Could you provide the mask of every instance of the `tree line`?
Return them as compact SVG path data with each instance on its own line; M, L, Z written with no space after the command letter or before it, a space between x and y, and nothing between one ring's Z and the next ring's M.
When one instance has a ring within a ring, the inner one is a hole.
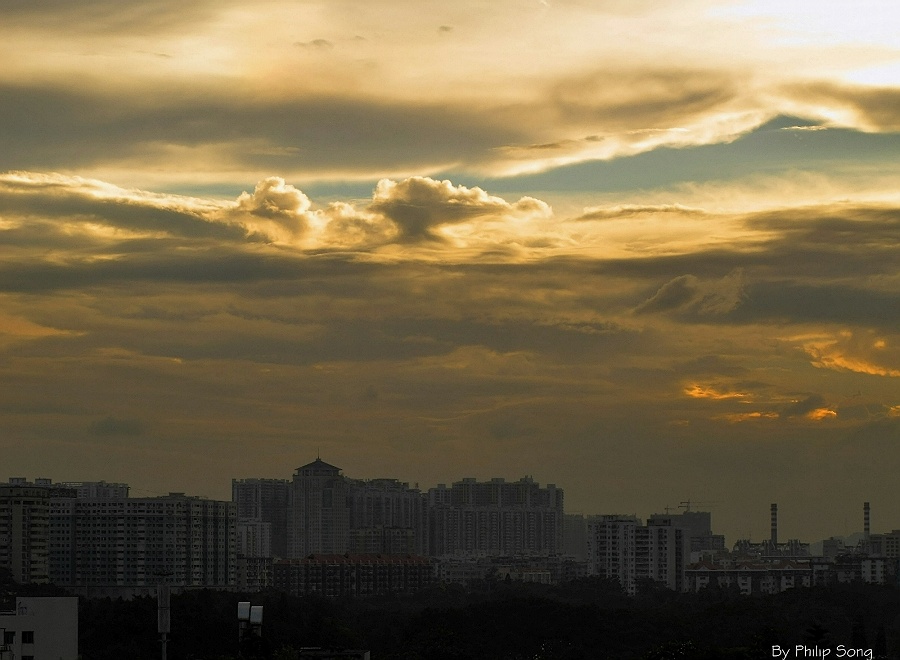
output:
M172 594L168 660L300 660L302 647L368 649L373 660L558 660L604 659L665 660L669 658L755 660L770 656L773 645L792 649L799 643L809 647L871 650L871 657L900 658L900 591L897 587L862 584L793 589L774 595L743 596L734 589L709 588L692 594L677 593L648 582L641 585L635 598L624 595L616 582L598 578L587 578L556 586L487 580L471 588L442 584L414 594L354 599L330 599L314 596L297 597L274 591L250 594L203 590ZM79 599L79 644L82 660L154 660L160 656L155 597L127 599ZM238 643L237 603L243 599L265 608L261 639ZM64 591L52 586L18 586L0 577L0 595L65 595Z

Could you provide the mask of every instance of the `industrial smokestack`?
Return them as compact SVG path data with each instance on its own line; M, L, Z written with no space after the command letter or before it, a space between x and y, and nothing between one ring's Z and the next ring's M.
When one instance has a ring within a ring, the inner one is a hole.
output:
M771 517L771 543L773 548L777 547L778 540L777 523L777 503L772 503L770 507Z
M864 537L865 541L869 541L870 535L870 504L867 500L864 504Z

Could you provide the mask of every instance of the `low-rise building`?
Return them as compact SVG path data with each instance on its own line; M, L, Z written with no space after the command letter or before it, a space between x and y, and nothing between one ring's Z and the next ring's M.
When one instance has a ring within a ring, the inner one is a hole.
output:
M238 555L235 586L236 591L243 593L253 593L274 587L273 574L273 564L275 560L270 557L257 557Z
M447 556L434 559L434 577L439 582L469 586L476 585L487 580L504 580L549 584L558 584L586 577L590 574L589 566L586 561L579 562L565 555L543 556L518 555L510 557L467 557Z
M14 611L0 613L0 648L11 651L14 660L78 660L78 599L74 597L17 597Z
M890 558L900 558L900 530L894 530L888 533L870 534L868 538L860 542L859 550L862 552L872 556L878 556Z
M736 542L732 550L732 555L750 559L792 559L807 558L811 556L809 543L802 542L797 539L791 539L782 543L771 540L766 540L759 542L755 542L745 539Z
M802 586L808 587L813 584L813 573L809 560L776 559L767 561L761 560L730 560L717 562L705 561L688 566L685 571L685 591L696 592L708 587L721 588L737 587L742 595L765 593L770 594L779 593L790 588Z
M454 584L469 586L485 581L495 570L495 563L488 557L472 557L444 556L436 559L434 563L434 579L441 583Z
M237 554L249 557L273 557L272 546L272 523L256 520L252 520L238 518L236 529Z
M314 593L330 597L345 596L364 596L394 593L410 593L423 589L432 583L434 574L431 559L416 555L346 554L340 555L334 554L313 554L302 559L276 560L273 565L273 582L276 589L295 595L301 595Z
M838 584L860 583L877 584L896 584L898 572L898 558L876 557L858 553L837 555L834 559L820 558L811 558L810 563L813 574L813 584L824 586Z

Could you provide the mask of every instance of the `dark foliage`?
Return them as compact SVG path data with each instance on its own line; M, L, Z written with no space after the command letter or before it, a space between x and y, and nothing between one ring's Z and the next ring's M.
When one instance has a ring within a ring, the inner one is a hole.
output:
M744 597L731 590L710 589L696 594L681 594L644 585L634 599L624 596L616 583L589 578L560 586L496 582L474 591L446 585L408 596L387 596L362 600L335 600L312 596L299 598L276 592L248 595L202 590L172 595L172 630L168 652L170 660L231 660L239 657L236 611L239 599L264 606L263 641L243 648L243 657L292 660L302 646L365 648L378 660L574 660L579 659L664 660L672 658L743 660L770 656L773 644L789 649L798 644L873 648L876 657L900 657L900 590L866 584L791 590L772 596ZM82 599L80 605L80 649L84 660L150 659L160 657L154 597L128 600ZM7 583L5 590L18 588Z

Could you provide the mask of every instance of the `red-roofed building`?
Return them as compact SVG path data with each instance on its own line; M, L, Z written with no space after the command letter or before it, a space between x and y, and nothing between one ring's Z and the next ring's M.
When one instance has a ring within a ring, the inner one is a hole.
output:
M392 593L408 593L417 591L430 585L433 579L433 567L431 559L417 555L347 554L313 554L301 559L279 560L273 564L273 579L275 588L296 595L315 593L326 596L362 596Z

